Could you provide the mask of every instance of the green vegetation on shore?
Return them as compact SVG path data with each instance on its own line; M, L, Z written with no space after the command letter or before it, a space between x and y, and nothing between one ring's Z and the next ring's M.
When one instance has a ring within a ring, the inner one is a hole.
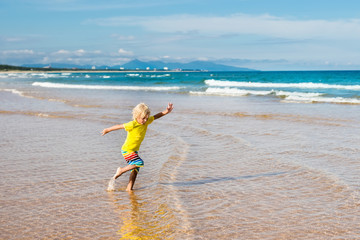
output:
M57 71L68 70L70 69L66 69L50 68L39 68L23 67L19 66L5 65L0 65L0 71Z

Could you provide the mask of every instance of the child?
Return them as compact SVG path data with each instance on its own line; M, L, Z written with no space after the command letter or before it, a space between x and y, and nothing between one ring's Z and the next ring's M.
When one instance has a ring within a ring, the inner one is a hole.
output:
M124 157L128 164L125 168L118 167L115 174L109 182L108 191L114 191L114 186L115 180L119 177L124 173L131 170L132 171L129 178L129 182L126 191L131 191L135 182L140 167L144 166L143 160L139 157L138 153L141 143L145 136L147 129L148 125L152 123L153 121L166 115L173 110L173 104L169 103L167 107L164 111L157 114L153 116L150 116L150 110L148 106L143 103L139 103L133 110L133 121L123 124L115 125L102 131L102 136L110 132L115 130L124 129L128 132L125 142L122 147L121 151Z

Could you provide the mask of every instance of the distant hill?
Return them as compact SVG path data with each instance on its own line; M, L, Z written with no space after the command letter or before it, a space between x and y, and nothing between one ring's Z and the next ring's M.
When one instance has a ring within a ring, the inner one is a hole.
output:
M97 70L102 69L117 70L121 69L128 70L147 70L145 69L153 70L155 69L160 70L164 70L165 67L169 70L173 70L177 69L182 70L215 71L258 71L253 69L236 67L232 66L224 65L206 61L195 61L187 63L179 63L175 62L171 63L167 63L160 61L150 61L146 62L136 59L122 65L108 66L78 65L74 64L62 63L38 64L25 64L21 67L40 68L49 68L47 67L62 69L92 69L94 66Z
M202 61L195 61L188 63L167 63L160 61L154 61L144 62L136 59L120 66L113 66L116 67L123 67L126 69L137 69L135 68L144 69L164 69L165 67L169 69L170 70L176 69L187 70L200 70L205 71L203 70L212 71L257 71L253 69L243 68L242 68L231 66L213 63L214 62Z

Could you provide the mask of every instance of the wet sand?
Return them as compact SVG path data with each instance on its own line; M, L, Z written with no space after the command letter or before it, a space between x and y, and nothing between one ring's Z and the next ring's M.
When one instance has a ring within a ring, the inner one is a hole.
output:
M1 209L0 213L1 239L128 239L137 238L145 239L360 239L360 200L359 196L360 154L358 142L360 113L357 106L320 104L296 104L264 101L251 98L213 97L166 94L150 92L126 92L116 93L103 91L44 89L35 92L24 87L21 95L7 90L0 92L1 166ZM175 109L171 114L154 122L149 128L146 138L139 153L146 163L139 173L133 193L125 192L129 174L125 174L116 181L116 191L106 192L108 182L118 166L126 166L119 150L127 134L122 131L114 132L102 137L100 133L103 128L130 120L132 107L142 101L148 103L154 114L164 109L168 101L174 102Z

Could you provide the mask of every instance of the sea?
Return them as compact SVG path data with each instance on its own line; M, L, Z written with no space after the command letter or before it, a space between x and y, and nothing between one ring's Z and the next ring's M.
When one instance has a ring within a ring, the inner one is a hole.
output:
M360 239L360 71L184 72L157 71L152 72L35 72L0 72L0 182L0 239L266 239ZM139 173L132 192L126 192L129 172L116 179L115 191L107 191L107 185L117 168L127 166L120 151L127 134L123 129L101 136L103 128L132 121L132 109L140 102L147 103L153 115L164 110L169 102L174 103L174 111L150 124L139 154L146 164Z

